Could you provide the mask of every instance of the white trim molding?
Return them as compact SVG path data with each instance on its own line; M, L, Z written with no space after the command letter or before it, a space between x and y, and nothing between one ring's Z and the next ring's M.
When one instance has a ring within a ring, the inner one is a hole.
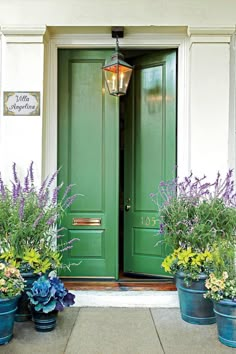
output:
M47 88L44 94L45 99L44 104L45 109L44 114L43 143L42 176L44 177L54 172L57 168L57 92L58 86L57 79L57 54L58 48L114 48L114 41L111 37L110 29L105 33L92 33L90 28L90 33L76 34L53 34L49 40L47 62L47 76L45 79L47 83ZM119 41L122 48L144 48L151 49L178 48L178 91L177 98L178 102L177 121L178 119L177 156L178 174L181 176L189 172L190 165L189 156L189 56L189 39L186 33L159 33L155 32L131 33L127 29L127 35Z
M228 44L230 52L229 73L229 101L228 142L228 160L227 162L228 168L232 168L236 169L236 106L236 39L235 35L236 31L236 25L230 26L208 27L188 27L188 33L190 37L190 52L192 44Z
M231 41L230 54L230 80L229 103L229 132L228 153L228 164L229 168L233 168L235 172L236 170L236 36L235 33L232 37ZM236 178L236 174L234 171L235 175L235 179Z
M188 35L189 35L191 39L190 40L191 44L194 43L230 43L231 39L232 36L235 31L235 24L234 26L216 27L188 27Z
M8 26L4 25L6 26L1 26L1 30L2 34L6 37L6 43L43 43L44 34L46 33L46 26L40 26L42 25L36 26L12 26L10 25Z

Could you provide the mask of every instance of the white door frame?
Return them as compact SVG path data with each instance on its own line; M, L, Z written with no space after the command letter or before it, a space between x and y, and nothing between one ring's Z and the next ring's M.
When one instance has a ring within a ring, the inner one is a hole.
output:
M110 32L104 33L92 33L90 28L90 33L76 34L58 34L46 37L45 48L45 74L44 97L43 132L42 177L52 174L57 168L57 107L58 83L57 72L58 48L114 48L115 42ZM178 34L174 33L136 33L132 33L125 35L124 39L120 39L120 48L165 49L178 48L178 71L177 104L177 162L178 176L184 176L188 174L190 169L190 140L189 107L189 52L190 42L187 32ZM174 175L174 165L173 167L173 177Z

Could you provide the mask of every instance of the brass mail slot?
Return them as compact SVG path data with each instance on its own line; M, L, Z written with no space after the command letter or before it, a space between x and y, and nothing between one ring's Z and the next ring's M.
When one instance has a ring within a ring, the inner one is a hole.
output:
M74 218L73 221L72 225L75 226L100 226L101 224L101 218Z

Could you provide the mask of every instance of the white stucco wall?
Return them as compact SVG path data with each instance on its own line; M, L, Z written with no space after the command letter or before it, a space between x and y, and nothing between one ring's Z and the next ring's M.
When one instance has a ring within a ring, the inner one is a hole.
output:
M152 25L161 26L178 26L182 25L199 26L208 26L232 24L236 24L236 4L235 0L207 0L203 1L195 0L147 0L143 1L139 0L121 0L117 1L105 0L31 0L0 0L0 24L29 24L33 25L38 24L46 24L52 26L109 26L113 25L136 26L148 26Z
M50 86L50 80L57 79L49 74L53 68L48 66L52 52L51 42L62 35L64 46L79 47L73 33L79 35L85 45L99 46L99 40L94 39L99 31L104 38L110 38L110 26L115 25L125 25L127 37L122 42L132 46L133 37L141 46L148 44L148 40L142 32L151 34L154 39L152 43L158 42L159 34L163 35L161 42L165 44L165 32L167 36L166 43L171 43L170 38L180 32L185 38L185 57L181 59L184 68L178 75L184 75L184 82L181 88L185 100L181 99L178 103L182 113L187 117L179 126L182 131L179 153L179 163L181 171L188 172L191 168L195 174L206 174L214 177L217 170L224 171L229 167L235 167L235 153L232 149L235 145L235 135L231 128L235 126L234 108L236 101L231 89L235 87L235 69L230 57L235 50L230 44L230 39L235 27L236 19L236 4L234 0L217 1L209 0L204 1L188 0L148 0L144 1L122 0L115 2L108 0L37 0L33 1L23 0L0 0L0 26L2 26L2 62L0 66L1 99L0 120L0 169L9 178L12 162L16 162L23 172L32 160L35 161L36 174L39 181L42 174L42 160L48 157L48 147L56 153L56 146L50 147L50 143L56 144L56 130L52 128L50 132L52 139L42 131L42 121L56 118L56 109L49 110L52 103L55 107L56 87ZM6 117L2 115L3 91L41 91L41 115L37 117ZM48 27L49 58L44 64L45 43L43 37L43 29L39 39L37 26ZM46 172L55 170L49 159L46 164ZM187 32L187 28L199 28L199 34L196 30ZM67 32L71 37L63 37ZM183 119L179 114L178 120ZM54 93L50 92L53 87ZM43 102L45 92L47 93Z
M34 161L34 166L36 183L41 182L42 138L42 112L40 116L3 116L3 91L40 91L41 95L41 112L42 110L43 89L44 51L44 46L42 42L34 42L35 38L30 36L17 36L12 39L12 35L7 34L2 37L2 57L1 80L1 101L0 134L0 167L4 180L8 180L12 179L12 166L13 162L17 163L19 174L24 177L31 161Z
M228 169L228 145L229 123L229 78L230 48L229 43L193 43L191 49L190 92L190 115L191 119L190 126L190 152L191 168L197 175L201 175L205 174L210 177L215 177L218 170L224 172Z

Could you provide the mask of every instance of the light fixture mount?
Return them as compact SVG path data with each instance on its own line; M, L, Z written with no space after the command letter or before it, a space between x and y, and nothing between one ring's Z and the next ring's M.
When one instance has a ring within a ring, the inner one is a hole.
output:
M112 38L123 38L124 36L124 27L113 27L111 28L112 34Z

